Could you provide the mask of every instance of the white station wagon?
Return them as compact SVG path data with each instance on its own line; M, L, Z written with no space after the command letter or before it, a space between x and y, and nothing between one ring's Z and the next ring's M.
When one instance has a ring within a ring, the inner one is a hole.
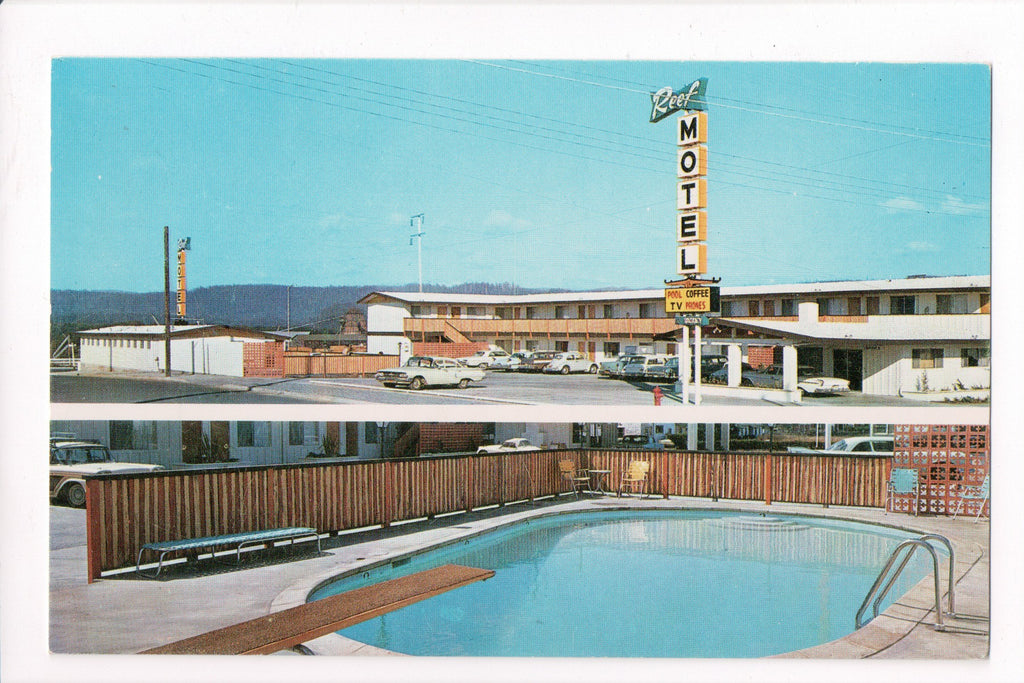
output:
M52 439L50 446L50 460L49 487L51 500L65 500L69 505L80 508L86 506L85 476L94 474L146 472L165 469L161 466L153 464L118 462L114 460L106 446L92 442Z
M515 452L523 452L538 451L542 449L532 444L525 438L513 438L504 441L500 444L488 445L478 447L477 454Z
M485 374L483 370L466 367L454 359L442 357L413 356L408 359L405 365L399 367L386 369L377 372L374 378L386 387L407 387L414 390L419 390L429 386L456 386L464 389L473 381L483 381Z

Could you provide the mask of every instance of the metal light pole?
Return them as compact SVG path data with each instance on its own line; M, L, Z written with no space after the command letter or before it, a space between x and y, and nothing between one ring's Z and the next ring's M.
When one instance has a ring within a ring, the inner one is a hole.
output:
M165 284L164 300L165 306L165 375L171 377L171 328L170 305L170 279L169 256L169 226L164 226L163 232L164 244L164 276Z
M418 253L418 272L419 292L422 293L422 238L425 233L423 230L424 214L422 213L410 217L410 226L418 230L410 236L410 246L412 243L412 239L417 237Z

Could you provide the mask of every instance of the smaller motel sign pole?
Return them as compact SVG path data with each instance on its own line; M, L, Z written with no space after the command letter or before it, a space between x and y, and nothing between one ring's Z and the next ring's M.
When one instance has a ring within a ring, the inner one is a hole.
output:
M708 130L705 95L707 78L700 78L678 93L668 86L652 94L651 124L678 112L683 112L675 120L677 150L676 161L677 193L676 239L675 256L678 277L665 281L665 312L675 315L675 321L682 326L679 348L679 394L684 405L689 403L690 367L693 373L695 406L701 404L701 327L708 324L708 317L720 314L718 278L701 277L707 274L707 152ZM694 342L692 357L690 350L691 327Z

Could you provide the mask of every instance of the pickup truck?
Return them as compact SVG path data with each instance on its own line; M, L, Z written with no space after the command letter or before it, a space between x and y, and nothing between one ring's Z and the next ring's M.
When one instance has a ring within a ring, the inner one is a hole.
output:
M49 487L51 501L63 500L73 507L84 507L86 503L85 476L94 474L150 472L165 469L161 466L154 464L119 462L115 461L107 447L98 443L72 440L51 439L50 448L50 458Z
M377 372L374 378L386 387L407 387L414 390L418 390L431 386L456 386L464 389L473 381L483 381L485 374L483 370L466 367L454 359L442 357L412 356L403 366L385 369Z

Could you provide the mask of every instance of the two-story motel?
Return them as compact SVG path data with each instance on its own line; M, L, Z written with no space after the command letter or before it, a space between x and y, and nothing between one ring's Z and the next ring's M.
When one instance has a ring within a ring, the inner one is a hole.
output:
M850 379L852 387L868 394L889 395L954 387L990 387L990 276L947 276L868 281L848 281L721 288L721 315L702 328L703 353L721 353L759 367L793 357L820 373ZM464 355L467 348L497 345L510 352L518 350L580 351L599 361L613 357L634 347L656 353L676 354L681 328L665 310L663 289L514 295L487 295L374 291L359 302L367 305L368 353L398 354L404 342L415 354Z

